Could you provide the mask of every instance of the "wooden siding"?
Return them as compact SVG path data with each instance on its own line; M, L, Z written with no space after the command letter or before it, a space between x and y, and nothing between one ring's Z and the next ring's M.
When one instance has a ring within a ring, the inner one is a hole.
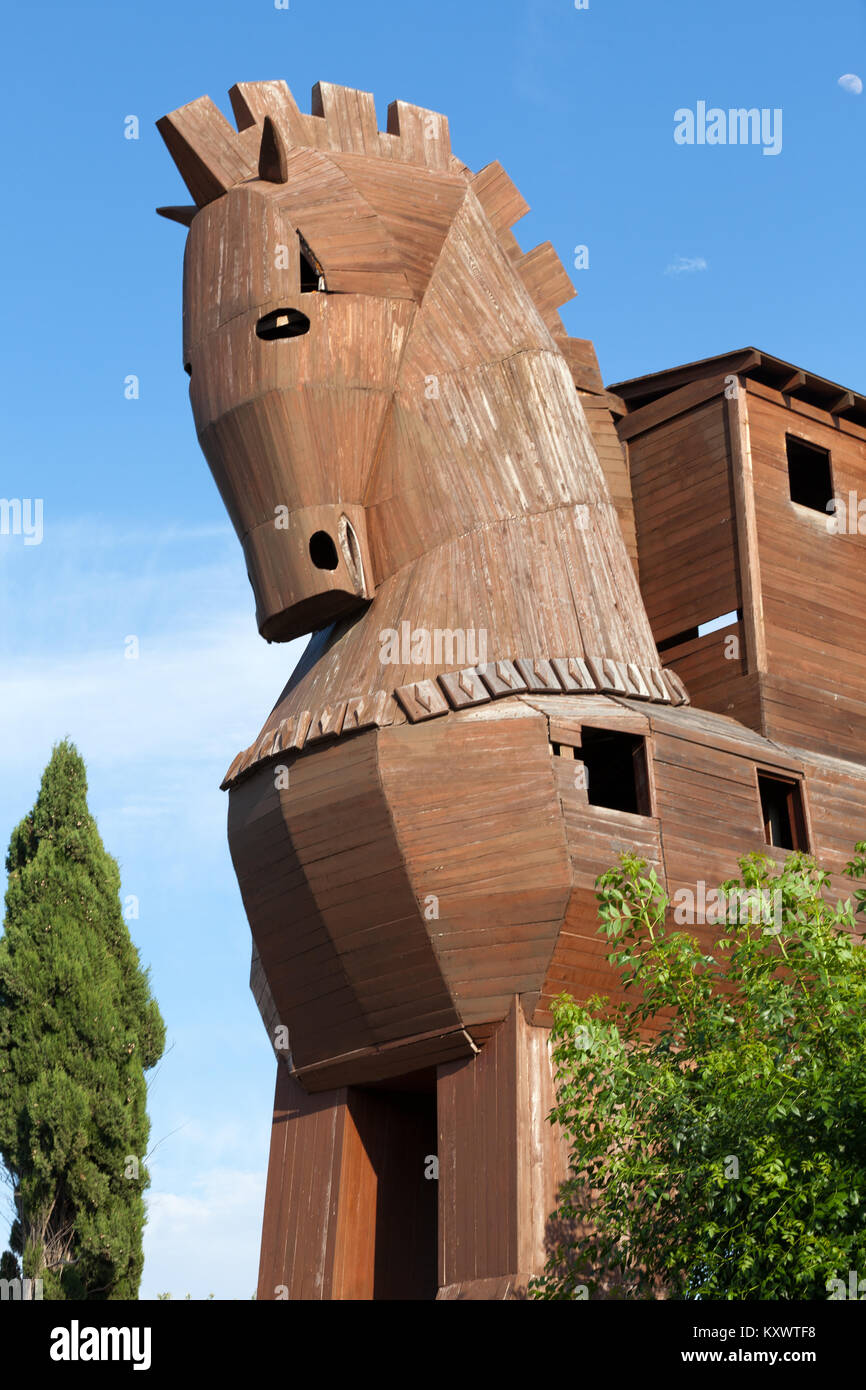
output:
M525 1289L528 1278L543 1266L549 1221L559 1186L567 1173L567 1158L561 1135L545 1119L555 1101L546 1030L529 1027L516 999L507 1018L478 1057L469 1062L439 1067L437 1088L439 1124L439 1297L444 1299L503 1298Z
M785 435L791 435L830 451L834 490L847 504L850 491L861 501L866 495L866 442L749 390L747 401L753 467L768 666L764 692L765 731L769 735L825 754L866 760L866 652L862 618L866 610L866 534L832 534L827 527L827 516L790 501Z
M734 500L728 464L728 429L724 397L712 399L629 440L629 465L634 501L641 590L656 642L661 642L738 608L741 602L734 518Z
M638 560L636 531L629 469L624 446L619 440L613 415L605 397L586 391L579 391L578 394L593 438L600 463L605 475L612 500L617 512L627 553L637 571Z
M689 692L691 702L695 707L712 711L734 718L755 730L761 727L760 691L757 679L747 674L744 624L738 620L723 628L680 644L662 654L665 664L676 670Z
M311 1098L290 1076L284 1063L278 1064L257 1298L264 1301L289 1297L293 1300L317 1300L334 1298L333 1271L337 1226L337 1206L331 1196L339 1180L347 1106L345 1089Z
M437 916L426 923L444 977L464 1026L504 1017L512 996L537 989L562 923L571 888L571 872L551 769L546 720L522 704L508 711L501 705L459 719L383 730L380 735L382 783L392 808L396 832L419 904L434 903Z
M612 866L621 848L635 852L652 864L671 897L683 887L696 894L699 881L710 890L726 879L740 877L738 858L755 850L782 864L787 852L767 846L764 838L756 769L770 769L802 778L812 851L832 876L832 893L847 898L852 884L840 873L857 840L866 837L866 768L834 758L822 758L767 740L733 720L695 709L664 711L621 700L622 707L644 722L650 750L655 816L639 817L587 804L586 791L574 785L573 764L564 759L557 770L564 821L574 870L574 891L533 1019L536 1024L550 1022L550 1000L563 989L583 999L595 991L622 998L615 986L617 977L605 960L609 947L599 932L594 878ZM706 949L715 941L716 927L697 923L693 930ZM602 720L606 728L619 726L615 712ZM587 710L586 722L599 723L598 715Z
M402 1037L452 1027L458 1022L408 879L377 772L375 732L287 760L290 787L276 791L274 770L269 768L233 792L230 805L229 834L235 868L251 927L281 1021L289 1027L293 1059L298 1067Z

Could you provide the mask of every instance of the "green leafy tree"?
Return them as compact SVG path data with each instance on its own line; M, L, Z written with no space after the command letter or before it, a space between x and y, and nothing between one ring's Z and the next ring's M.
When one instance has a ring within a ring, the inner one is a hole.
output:
M163 1022L121 911L119 866L105 850L87 804L86 767L74 746L63 741L54 748L34 807L13 832L6 862L8 881L4 934L0 942L0 1155L11 1182L16 1213L10 1244L22 1258L23 1276L43 1279L45 1299L136 1299L142 1267L143 1193L149 1182L144 1160L149 1134L144 1075L162 1056L165 1038Z
M759 854L740 859L741 880L726 882L712 902L721 921L714 954L704 953L695 934L675 929L668 899L647 864L630 854L597 881L601 921L623 989L618 1003L595 996L584 1007L565 994L555 1000L552 1042L558 1101L550 1120L564 1127L570 1147L570 1173L551 1224L550 1259L531 1296L550 1300L602 1296L749 1300L846 1298L852 1270L866 1279L866 954L860 942L855 914L866 907L866 889L856 888L852 900L832 905L827 896L828 878L809 857L796 852L781 866ZM845 873L854 879L866 876L866 843L859 843Z

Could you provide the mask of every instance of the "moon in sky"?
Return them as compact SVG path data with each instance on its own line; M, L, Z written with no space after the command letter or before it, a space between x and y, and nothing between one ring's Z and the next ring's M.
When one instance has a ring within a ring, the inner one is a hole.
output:
M863 83L860 77L852 73L848 73L839 77L838 84L844 90L853 94L861 94L863 90Z

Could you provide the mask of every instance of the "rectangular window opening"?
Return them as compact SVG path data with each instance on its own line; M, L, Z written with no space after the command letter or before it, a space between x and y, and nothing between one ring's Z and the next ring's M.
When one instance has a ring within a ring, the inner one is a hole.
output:
M642 736L583 726L581 732L581 747L574 750L574 757L584 763L588 804L649 817L651 813L651 802L645 740Z
M702 622L697 626L678 633L657 643L657 650L661 653L719 630L742 620L743 614L743 609L736 609L724 614Z
M793 436L786 435L786 444L790 497L793 502L828 515L834 508L828 506L834 496L829 451Z
M802 795L802 785L799 780L768 773L758 772L758 781L765 838L767 844L777 848L792 850L808 850Z

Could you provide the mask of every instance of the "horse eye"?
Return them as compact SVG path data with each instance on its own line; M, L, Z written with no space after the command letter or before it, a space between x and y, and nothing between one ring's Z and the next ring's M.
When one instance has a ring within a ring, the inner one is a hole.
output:
M256 325L256 335L265 340L273 340L301 336L310 330L310 319L300 311L288 307L275 310L261 318Z

